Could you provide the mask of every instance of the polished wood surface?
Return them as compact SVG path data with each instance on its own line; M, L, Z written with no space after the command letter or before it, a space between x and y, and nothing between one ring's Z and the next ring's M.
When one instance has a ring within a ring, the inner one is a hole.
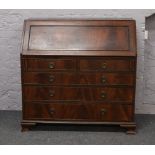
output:
M129 50L128 44L129 40L128 27L118 26L66 26L31 26L31 35L29 41L29 50L112 50L116 51L121 50L125 51Z
M113 61L112 57L111 59L103 59L105 58L101 59L101 58L93 60L92 58L90 59L81 59L79 63L81 64L79 64L80 66L80 70L83 71L91 70L91 71L95 70L95 71L99 70L104 71L133 71L134 69L134 60L125 60L121 58L115 59Z
M57 55L85 55L89 56L91 55L95 55L102 56L100 55L115 56L128 56L128 55L132 56L136 56L136 37L135 20L28 20L25 21L23 37L24 40L23 45L23 53L26 55Z
M24 85L47 85L102 85L107 86L105 85L115 86L119 85L124 86L133 86L134 84L134 77L132 72L130 73L128 72L123 74L119 73L114 73L108 72L110 73L104 72L82 72L77 73L73 72L62 73L58 72L25 72L24 71L23 76Z
M25 119L36 120L62 120L66 121L70 120L75 121L133 121L132 110L133 112L133 107L128 105L124 105L118 104L117 106L115 105L108 104L104 103L100 104L54 104L42 104L36 103L38 104L27 103L25 106L25 111L24 115Z
M73 87L69 86L70 87L54 86L36 86L24 86L23 91L25 95L23 96L25 101L29 101L48 100L77 100L81 101L85 100L89 102L90 101L96 101L100 100L105 101L125 101L132 102L133 100L133 88L122 88L98 87L84 87L84 86L81 88L77 87Z
M135 20L25 20L23 39L23 51L21 55L22 83L23 115L23 119L22 123L23 131L27 130L32 126L39 122L44 123L81 123L118 124L123 127L127 128L128 133L133 133L135 129L134 113L135 101L136 66L136 39Z
M39 58L41 59L26 59L25 62L26 67L27 71L46 71L57 70L55 71L64 70L74 70L76 68L76 64L73 58L73 60L71 59L66 59L62 60L57 58L58 59L45 59Z

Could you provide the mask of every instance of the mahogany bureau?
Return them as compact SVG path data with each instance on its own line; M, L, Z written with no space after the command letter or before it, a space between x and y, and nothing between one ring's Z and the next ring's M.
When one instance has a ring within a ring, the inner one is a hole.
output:
M22 85L23 119L21 123L23 132L29 129L38 123L55 123L78 124L94 124L118 125L126 129L127 133L135 133L136 124L134 119L135 97L136 71L136 25L134 20L130 19L130 20L121 19L119 20L27 20L24 22L23 41L21 60Z

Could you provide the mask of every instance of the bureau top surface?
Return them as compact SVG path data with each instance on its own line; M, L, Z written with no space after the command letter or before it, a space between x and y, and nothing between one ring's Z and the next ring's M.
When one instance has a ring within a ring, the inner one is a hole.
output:
M134 20L122 20L124 19L118 20L111 19L101 20L59 20L53 19L55 20L27 20L24 22L23 39L22 54L25 55L56 55L54 56L61 55L67 55L92 56L136 56L136 24Z

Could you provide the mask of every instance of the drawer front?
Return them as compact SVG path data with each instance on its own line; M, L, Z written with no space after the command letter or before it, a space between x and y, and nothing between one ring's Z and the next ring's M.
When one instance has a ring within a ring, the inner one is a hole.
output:
M49 104L40 104L30 103L26 103L24 107L24 119L39 120L62 120L84 121L127 121L131 121L133 120L132 115L133 111L133 107L129 105L117 105L117 106L105 104L101 104L97 105L93 104Z
M105 71L134 71L135 67L134 62L134 60L124 59L97 59L93 60L95 59L81 59L80 62L80 70L83 71L98 71L96 70Z
M134 97L133 88L119 88L103 87L86 87L84 88L85 87L81 88L82 100L87 101L100 101L117 102L129 102L129 103L133 102Z
M24 84L41 84L60 85L69 85L73 84L78 85L80 84L85 85L125 85L130 86L134 85L134 75L131 73L126 73L122 74L120 73L101 73L103 72L97 73L75 73L70 72L64 73L59 73L53 72L55 73L50 73L28 72L24 72L23 75L23 80Z
M47 87L29 86L24 86L23 91L24 91L23 96L26 101L30 101L47 100L70 100L89 101L99 101L118 102L133 102L134 95L133 94L133 88L122 88L98 87L81 87L83 88L75 87Z
M79 100L80 98L80 90L79 88L65 87L47 87L31 86L24 86L23 89L24 94L23 96L26 101L32 100L36 101L41 100Z
M35 59L25 59L25 64L27 72L28 71L53 71L62 70L60 71L69 70L75 70L76 68L76 60L74 59L45 59L43 58L37 59L33 58Z
M95 73L89 72L91 73L86 72L88 73L80 73L79 77L80 81L80 84L90 84L88 85L92 84L95 85L93 84L106 85L122 85L133 86L134 84L134 74L132 73L109 73L99 72L97 73L93 72Z
M77 78L77 74L75 73L69 73L71 72L63 73L47 73L31 72L24 72L23 75L23 80L24 84L48 84L52 85L56 84L65 85L76 84L78 83Z

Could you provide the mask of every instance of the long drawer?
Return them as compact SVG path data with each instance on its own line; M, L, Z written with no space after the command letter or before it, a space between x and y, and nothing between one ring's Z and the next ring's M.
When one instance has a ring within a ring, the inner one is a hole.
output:
M98 73L86 72L88 73L82 72L77 73L71 72L67 73L57 72L52 73L36 72L24 72L23 75L23 80L24 84L39 84L58 85L80 85L78 84L87 85L122 85L133 86L134 84L134 74L130 72L121 74L122 73L112 73L96 72Z
M42 104L36 103L38 104L32 103L26 103L24 106L24 119L29 120L27 119L36 120L63 120L68 121L66 120L81 121L119 121L117 122L124 121L132 121L133 119L133 115L132 117L133 111L133 106L129 105L122 105L120 104L116 106L115 105L105 104L97 104L99 105L93 104Z
M24 100L28 101L49 100L70 100L95 101L99 100L104 101L116 101L133 102L134 95L133 94L133 88L129 87L116 88L108 87L67 87L43 86L24 86L23 89L23 94Z

